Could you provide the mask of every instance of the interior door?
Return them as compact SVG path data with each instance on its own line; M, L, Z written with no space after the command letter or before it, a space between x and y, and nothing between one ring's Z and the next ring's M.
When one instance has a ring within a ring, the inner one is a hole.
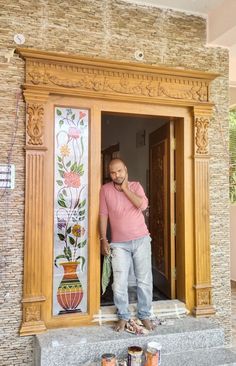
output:
M153 278L154 286L160 290L166 296L171 299L175 298L175 220L175 207L174 203L175 199L174 178L174 122L170 121L149 135L150 175L149 201L150 203L150 224L149 228L152 239L153 267Z

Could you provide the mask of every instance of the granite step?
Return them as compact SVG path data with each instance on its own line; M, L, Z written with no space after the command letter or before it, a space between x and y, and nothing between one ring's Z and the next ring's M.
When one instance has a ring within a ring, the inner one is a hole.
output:
M166 354L162 355L161 366L220 366L236 366L236 353L232 352L229 348L212 348L210 349L198 349L198 350L179 353Z
M148 342L155 341L161 344L162 348L162 352L163 366L171 366L172 358L175 366L176 364L175 356L185 357L184 353L190 357L191 351L194 356L197 351L205 352L204 348L211 353L209 349L218 348L223 350L222 353L226 355L224 348L224 334L223 329L218 326L210 319L202 318L198 319L190 317L180 318L182 319L167 320L165 324L159 326L152 332L145 335L137 336L126 332L118 333L114 331L111 325L107 325L83 327L52 330L36 336L35 353L35 366L81 366L90 361L95 362L100 361L102 353L114 353L119 358L123 358L127 356L127 347L135 345L145 348ZM188 366L196 365L193 363L188 363ZM220 355L220 351L218 349L216 353ZM204 361L204 354L202 358Z

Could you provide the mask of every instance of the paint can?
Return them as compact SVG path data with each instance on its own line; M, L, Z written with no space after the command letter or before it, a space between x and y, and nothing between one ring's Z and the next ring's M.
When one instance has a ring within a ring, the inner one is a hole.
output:
M161 346L159 343L155 342L149 342L147 346L147 350L145 354L145 366L159 366L161 363Z
M116 358L115 354L107 353L105 354L103 354L102 357L101 362L101 366L115 366L117 365Z
M141 366L142 362L142 358L143 350L141 347L136 346L132 346L128 348L128 361L127 366Z

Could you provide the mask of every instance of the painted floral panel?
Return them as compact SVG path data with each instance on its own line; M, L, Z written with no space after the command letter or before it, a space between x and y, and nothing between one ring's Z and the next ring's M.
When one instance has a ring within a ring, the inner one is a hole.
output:
M54 192L54 268L53 295L53 315L87 312L87 286L88 238L88 127L88 110L75 108L55 107L55 131Z

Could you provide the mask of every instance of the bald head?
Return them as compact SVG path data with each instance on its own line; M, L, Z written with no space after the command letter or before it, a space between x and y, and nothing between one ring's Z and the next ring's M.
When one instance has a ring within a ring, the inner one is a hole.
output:
M113 165L119 163L123 165L125 168L126 166L123 160L119 158L113 158L109 163L109 168Z
M115 158L111 160L109 164L109 170L110 176L113 182L116 184L121 185L124 180L127 174L127 168L123 160L118 158Z

